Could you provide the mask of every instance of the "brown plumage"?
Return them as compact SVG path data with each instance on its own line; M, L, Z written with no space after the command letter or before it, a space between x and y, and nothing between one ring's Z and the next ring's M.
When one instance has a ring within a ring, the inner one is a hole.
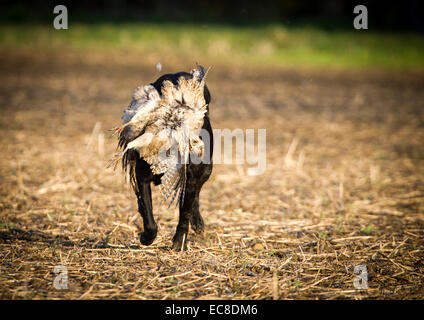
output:
M149 164L153 174L162 175L160 188L165 201L172 195L168 205L171 205L178 194L178 201L183 200L186 178L186 167L190 154L196 154L198 158L202 156L204 146L199 134L207 108L207 104L204 97L205 78L208 72L199 66L190 73L194 76L190 79L179 78L178 85L174 85L169 81L164 81L161 90L161 95L152 85L142 86L135 89L130 105L124 113L123 120L123 126L117 129L119 136L118 146L123 151L113 160L116 162L122 159L124 170L129 164L130 170L130 180L134 182L134 158L137 154Z

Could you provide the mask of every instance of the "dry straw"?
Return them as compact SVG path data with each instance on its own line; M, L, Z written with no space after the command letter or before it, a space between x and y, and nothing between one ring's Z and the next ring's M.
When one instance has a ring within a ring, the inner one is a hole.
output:
M159 236L150 247L142 247L138 241L141 223L134 197L121 172L106 169L107 159L115 152L115 139L101 138L104 129L114 126L121 115L131 89L141 82L148 83L155 76L151 66L142 66L139 58L130 56L124 62L144 72L133 72L121 63L110 63L106 55L51 54L34 60L24 49L19 55L3 54L0 97L3 105L0 120L0 137L4 152L0 160L0 297L4 299L279 299L422 299L424 270L423 223L424 189L423 111L415 101L424 101L423 78L407 73L385 75L327 71L323 74L306 71L216 70L207 80L212 93L211 118L215 128L267 128L267 171L261 176L246 176L246 166L216 165L211 178L202 190L201 209L207 229L203 235L187 234L188 252L170 251L171 239L177 223L177 212L159 205L159 192L154 188L154 213L159 226ZM66 266L69 278L67 291L53 288L54 268L57 264ZM354 266L367 265L369 289L360 291L354 288ZM52 68L61 72L45 73Z

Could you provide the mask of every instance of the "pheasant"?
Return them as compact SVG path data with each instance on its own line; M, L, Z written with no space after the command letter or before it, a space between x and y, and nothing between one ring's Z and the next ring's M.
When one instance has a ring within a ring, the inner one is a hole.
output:
M137 176L137 162L146 161L152 176L152 181L159 185L164 201L168 201L168 207L177 199L181 211L183 206L187 181L187 168L191 165L190 158L194 156L200 158L204 155L205 145L200 136L200 131L204 126L208 111L210 96L205 84L207 73L203 67L199 65L189 73L182 72L163 76L154 83L148 85L137 87L134 91L129 107L124 111L122 126L115 129L119 137L118 147L122 151L113 158L115 165L121 160L124 169L130 169L130 180L136 194L140 194L140 181L145 178ZM204 181L203 177L199 189ZM210 174L210 168L206 181Z

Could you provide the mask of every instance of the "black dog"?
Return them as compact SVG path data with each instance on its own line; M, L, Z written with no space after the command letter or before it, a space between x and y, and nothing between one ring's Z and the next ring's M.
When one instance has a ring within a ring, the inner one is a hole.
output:
M204 140L205 148L209 148L209 161L203 161L199 164L195 164L190 161L187 165L187 172L186 185L184 195L179 202L179 220L175 235L174 234L172 248L178 250L187 248L186 241L190 223L195 232L202 233L204 229L204 223L199 211L199 198L200 190L211 174L212 170L213 135L209 117L209 105L211 98L208 88L204 86L204 97L208 107L202 128L208 132L210 137L209 142ZM157 185L161 184L161 179L162 175L154 175L151 170L149 165L144 159L140 158L137 151L131 150L124 155L123 160L123 165L124 169L130 168L130 180L137 197L138 205L138 209L143 219L144 230L140 235L140 242L144 245L150 245L156 237L157 233L157 225L154 219L152 209L151 182ZM151 84L161 95L162 83L167 80L177 86L179 77L187 79L192 79L192 74L185 72L181 72L173 74L165 74ZM127 142L121 140L119 145L123 146Z

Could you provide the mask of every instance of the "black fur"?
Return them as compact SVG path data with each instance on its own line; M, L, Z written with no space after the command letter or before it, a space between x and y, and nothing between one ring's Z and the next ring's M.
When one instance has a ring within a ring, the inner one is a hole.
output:
M205 85L204 94L205 101L208 105L208 109L204 119L204 123L202 128L208 131L210 138L210 146L205 145L205 148L210 148L210 159L209 163L194 164L189 162L187 165L187 178L185 192L183 199L179 204L179 220L173 240L172 248L178 250L184 245L184 251L187 247L187 236L190 224L195 232L202 233L204 229L204 223L199 211L199 198L200 190L211 174L212 168L213 134L209 118L209 105L211 98L208 88ZM145 160L139 158L137 151L131 151L124 155L123 162L124 170L129 166L131 183L136 193L138 204L138 209L143 219L144 230L140 235L140 242L144 245L150 245L156 237L157 233L157 225L154 219L153 215L151 191L151 182L158 186L161 182L161 175L153 175L149 165ZM167 80L171 81L176 86L178 81L181 76L187 79L192 78L191 74L183 72L172 74L166 74L157 79L152 85L161 95L162 83ZM121 140L121 146L126 143Z

